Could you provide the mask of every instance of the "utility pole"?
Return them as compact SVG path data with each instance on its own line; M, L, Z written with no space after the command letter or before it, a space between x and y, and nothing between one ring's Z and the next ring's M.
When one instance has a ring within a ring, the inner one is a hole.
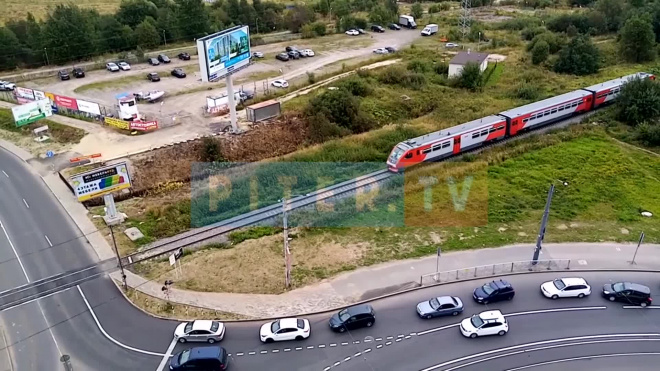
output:
M288 220L287 213L288 201L285 197L282 201L283 201L283 224L284 246L285 272L285 284L287 288L290 287L290 273L291 269L290 254L288 232Z
M125 291L127 290L127 286L126 277L120 255L119 255L117 246L114 234L112 225L108 225L110 230L116 256L118 260L119 265L122 278L123 287Z
M47 52L47 48L44 47L44 49L47 65L51 64L49 62L49 58Z
M163 34L164 45L166 46L167 44L166 39L166 35L165 30L162 30Z
M544 238L545 231L547 224L550 207L555 187L553 182L548 193L548 194L544 212L542 219L540 230L537 239L537 241L532 261L532 265L536 265L538 262L539 255L541 251L542 247L542 242Z
M466 38L469 32L471 24L471 0L461 0L461 12L459 20L459 26L461 30L462 38Z
M644 232L641 232L640 239L639 238L638 244L635 251L631 264L634 265L636 264L635 261L636 256L639 248L641 244L642 244L645 237L645 236Z

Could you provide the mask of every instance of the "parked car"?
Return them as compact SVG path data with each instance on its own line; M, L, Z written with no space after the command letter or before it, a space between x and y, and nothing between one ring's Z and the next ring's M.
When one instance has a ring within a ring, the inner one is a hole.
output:
M290 59L299 59L301 57L300 53L296 50L292 50L287 53Z
M63 81L65 80L69 80L70 78L69 72L66 70L60 70L58 73L58 75L59 79Z
M364 34L366 33L364 29L359 28L355 29L357 30L359 34Z
M479 336L494 335L496 334L502 336L506 334L509 330L507 320L499 310L493 310L491 311L487 311L463 320L460 324L460 331L465 337L475 338Z
M378 25L372 25L371 27L371 31L372 31L380 33L384 33L385 31L385 30L382 26Z
M183 69L179 68L176 68L171 71L171 75L176 77L179 78L185 78L186 76L186 74Z
M183 322L176 327L174 334L174 338L181 343L192 342L203 342L214 343L220 341L224 338L226 328L222 322L209 320L196 320L188 322Z
M186 52L182 52L177 55L178 58L182 60L189 60L191 59L190 54Z
M118 66L121 70L126 71L131 70L131 68L130 64L124 61L121 61L117 63Z
M452 48L459 47L459 44L453 43L449 42L451 43L446 43L446 48Z
M271 84L272 86L280 88L287 88L289 85L287 81L283 79L276 79L278 80L274 80Z
M473 297L475 301L482 304L486 304L497 301L505 300L512 300L515 294L515 291L511 284L506 281L500 279L485 284L475 289L473 293Z
M85 77L85 73L83 69L80 67L74 67L72 71L73 76L77 78L83 78Z
M307 319L285 318L286 319L281 319L271 322L269 322L261 326L260 333L260 340L265 343L270 343L276 341L298 340L302 340L309 337L311 334L311 329L309 321Z
M375 312L372 306L368 304L362 304L360 305L352 306L344 309L335 314L330 318L329 323L330 328L334 331L343 333L347 330L351 330L363 327L371 327L375 322Z
M255 98L254 97L254 92L245 90L242 90L238 92L241 100L241 102L243 102L247 100Z
M287 46L286 48L285 46L285 51L288 52L292 51L297 50L297 47L293 46Z
M264 56L262 52L253 52L252 56L255 58L263 58Z
M566 297L575 297L582 298L591 294L591 288L583 278L559 278L552 281L546 282L541 285L541 290L544 296L552 299L556 299Z
M109 71L113 72L117 72L120 70L118 66L113 62L109 62L107 63L106 64L106 69Z
M223 347L217 346L208 346L204 347L196 347L184 350L178 353L173 355L169 363L169 370L173 371L196 370L227 370L228 364L228 353Z
M160 77L159 77L158 73L152 72L147 75L147 78L149 81L156 82L160 81Z
M399 25L392 23L390 24L389 24L388 28L392 30L399 30L402 28Z
M388 47L390 46L384 48L390 53L395 53L396 51L397 50L393 47Z
M356 36L360 34L357 30L353 29L350 29L346 31L345 34L352 36Z
M617 301L629 304L645 307L652 304L650 288L640 284L628 282L618 282L611 284L605 284L602 293L603 297L611 301Z
M165 63L170 63L171 61L169 57L167 55L163 54L159 54L158 57L157 57L160 62Z
M283 61L289 61L289 55L286 53L281 53L276 56L276 59Z
M158 59L154 58L149 58L148 61L149 64L153 66L159 65L160 63Z
M13 83L5 81L0 81L0 91L13 91L16 87L17 86Z
M315 54L313 50L309 49L304 49L300 51L301 56L311 57L315 56Z
M430 300L422 302L417 305L417 313L421 318L430 319L436 317L452 315L455 316L463 312L464 308L461 299L457 297L447 296L443 296L430 299Z
M387 54L390 52L385 48L378 48L373 50L373 52L376 54Z

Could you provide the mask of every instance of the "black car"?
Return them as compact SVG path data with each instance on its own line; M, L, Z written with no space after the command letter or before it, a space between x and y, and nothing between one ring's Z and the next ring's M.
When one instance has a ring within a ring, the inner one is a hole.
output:
M154 58L149 58L148 61L149 64L153 66L159 65L160 63L158 59Z
M375 32L384 33L385 31L385 30L382 26L378 25L372 25L371 28L371 30Z
M69 72L65 70L61 70L58 72L58 76L62 81L65 80L69 80L70 78Z
M156 82L160 81L160 78L158 74L154 72L147 74L147 78L149 81Z
M176 68L171 71L171 75L176 77L179 78L184 78L186 77L186 73L180 68Z
M85 77L85 73L83 69L79 67L74 67L72 71L73 76L77 78L81 78Z
M254 97L254 92L246 90L243 90L239 91L239 94L241 101L244 101L255 98Z
M190 60L191 58L189 54L190 53L184 52L178 54L178 58L182 60Z
M363 304L347 308L340 311L331 317L329 321L329 325L332 330L343 333L347 330L351 330L363 327L371 327L375 322L375 312L372 306L367 304Z
M390 46L384 48L390 53L392 53L396 52L396 49L393 47L388 47Z
M286 53L281 53L276 56L276 59L283 61L289 61L289 55Z
M486 304L497 301L506 300L512 300L515 294L515 291L511 284L503 280L495 280L479 287L474 290L473 295L474 300L479 303Z
M182 370L199 371L222 370L227 370L228 362L228 353L223 347L217 346L207 346L205 347L197 347L188 349L173 355L169 364L169 370L176 371Z
M287 46L285 49L286 52L297 51L297 47L293 46Z
M160 62L165 63L170 63L171 61L168 56L163 54L159 54L158 57L157 57Z
M288 52L288 55L290 59L299 59L301 55L297 50L293 50Z
M402 28L398 25L393 23L388 26L390 28L388 29L395 30L399 30Z
M602 296L611 301L617 301L637 305L644 307L651 305L652 301L651 295L649 287L639 284L627 282L619 282L611 284L604 284Z

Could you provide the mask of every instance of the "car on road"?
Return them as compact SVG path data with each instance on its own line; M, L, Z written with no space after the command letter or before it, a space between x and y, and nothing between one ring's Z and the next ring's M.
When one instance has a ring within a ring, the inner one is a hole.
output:
M213 343L221 341L224 337L225 333L225 326L222 322L209 320L195 320L181 323L175 328L174 337L179 343L194 342L204 342Z
M83 78L85 77L85 73L83 69L80 67L74 67L72 71L73 76L77 78Z
M160 63L158 59L154 58L148 58L148 63L153 66L159 65Z
M178 58L182 60L189 60L191 59L190 54L186 52L182 52L177 55Z
M652 304L650 288L644 285L628 282L618 282L610 284L605 284L602 293L603 297L611 301L617 301L629 304L645 307Z
M147 78L149 81L156 82L160 81L160 77L159 77L158 73L152 72L147 74Z
M449 296L441 296L417 304L417 313L421 318L430 319L436 317L453 315L455 316L463 312L464 308L461 298Z
M493 310L491 311L486 311L472 316L461 321L460 326L460 330L463 335L467 337L474 338L481 336L494 335L498 335L502 336L508 333L509 329L507 320L499 310Z
M16 87L17 86L13 83L5 81L0 81L0 91L13 91Z
M272 86L280 88L288 88L289 85L287 81L283 79L276 79L278 80L274 80L271 84Z
M342 333L348 330L351 330L363 327L371 327L375 322L375 312L373 307L367 303L346 308L333 315L329 320L329 326L333 331Z
M227 370L228 364L228 353L223 347L217 346L207 346L205 347L196 347L184 350L172 356L169 363L169 370L173 371L196 370Z
M171 71L171 75L176 77L179 78L185 78L186 76L186 74L182 68L176 68Z
M446 43L445 47L448 48L453 48L458 47L461 45L454 43L449 42L451 43Z
M131 68L130 64L124 61L121 61L117 63L118 67L123 71L127 71L132 69Z
M63 81L65 80L69 80L70 78L69 72L66 70L60 70L58 73L58 75L59 79Z
M378 48L373 50L373 53L378 54L387 54L390 52L385 48Z
M120 69L117 64L116 64L113 62L110 62L106 63L106 69L111 72L116 72L120 71Z
M473 292L473 299L477 302L483 304L504 300L512 300L515 295L515 291L512 285L508 282L500 279L489 282L477 288Z
M289 61L289 55L286 53L281 53L276 56L276 59L283 61Z
M285 318L270 322L269 322L261 326L260 331L260 340L265 343L269 343L277 341L300 340L308 338L311 334L311 329L309 321L306 319L290 318Z
M159 54L157 58L158 58L159 61L166 64L171 62L170 58L167 55L163 54Z
M591 288L583 278L557 278L557 279L543 283L541 286L541 291L545 297L553 299L572 297L582 298L591 294Z
M399 25L392 23L390 24L389 24L388 28L392 30L397 30L397 31L401 29L401 27Z
M253 52L252 56L255 58L263 58L264 56L265 55L261 52Z
M393 47L389 47L389 46L384 48L390 53L395 53L397 50Z
M346 31L345 34L352 36L358 36L360 33L355 29L350 29Z
M309 49L304 49L299 51L302 57L303 56L307 57L311 57L315 56L315 54L313 50Z
M385 31L385 30L382 26L378 25L372 25L371 27L371 31L372 31L380 33L384 33Z

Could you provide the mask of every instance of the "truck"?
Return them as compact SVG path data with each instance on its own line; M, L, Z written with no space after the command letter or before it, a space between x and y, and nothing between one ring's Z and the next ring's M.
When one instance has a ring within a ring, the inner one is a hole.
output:
M421 31L421 35L424 36L430 36L436 34L438 30L438 25L436 24L429 24Z
M399 25L411 29L415 29L417 26L413 17L409 15L400 15L399 18Z

